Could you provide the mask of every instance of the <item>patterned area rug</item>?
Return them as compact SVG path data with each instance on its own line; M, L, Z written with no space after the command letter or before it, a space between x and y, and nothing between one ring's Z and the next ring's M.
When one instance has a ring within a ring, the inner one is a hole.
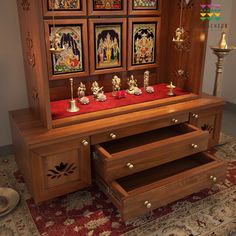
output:
M21 174L18 170L13 156L5 157L0 157L0 186L8 186L17 190L21 196L21 201L18 207L11 213L4 217L0 218L0 236L9 236L16 235L29 236L33 235L52 236L84 236L114 236L118 235L131 236L137 235L154 236L193 236L197 235L206 236L224 236L236 231L236 139L224 136L222 145L218 146L216 155L228 161L228 167L227 180L223 183L217 185L213 188L207 189L155 210L150 213L125 222L121 221L119 212L99 189L95 186L55 199L39 205L35 204L28 192Z

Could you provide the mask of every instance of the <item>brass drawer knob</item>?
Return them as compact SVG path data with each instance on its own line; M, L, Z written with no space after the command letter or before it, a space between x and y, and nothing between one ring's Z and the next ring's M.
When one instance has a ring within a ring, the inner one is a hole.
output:
M191 144L191 145L193 149L197 149L198 147L198 145L196 144Z
M110 136L112 139L116 139L117 137L118 136L114 133L111 133Z
M134 167L135 166L131 163L127 163L126 165L129 169L133 169Z
M196 114L192 114L192 117L196 119L200 118L198 117L200 116Z
M172 122L176 124L177 123L179 122L178 119L173 118L172 121Z
M86 140L83 140L82 142L83 146L88 146L89 144L90 143Z
M148 209L152 207L152 205L149 201L145 201L144 204L146 207L147 209L148 207Z
M217 181L217 177L213 176L210 176L210 179L215 183Z

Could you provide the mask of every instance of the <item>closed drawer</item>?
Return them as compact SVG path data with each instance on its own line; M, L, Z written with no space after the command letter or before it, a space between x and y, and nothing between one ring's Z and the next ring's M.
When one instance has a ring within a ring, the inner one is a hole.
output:
M150 122L149 122L142 124L135 125L123 128L116 129L102 133L94 135L91 136L91 143L92 145L109 141L137 134L164 127L172 125L174 125L182 123L187 122L189 118L189 113L185 113L177 115L167 118L165 118Z
M140 171L154 167L189 155L206 150L208 145L208 132L202 131L195 127L187 124L174 125L176 126L167 127L144 133L135 135L117 140L95 145L94 165L96 170L102 178L108 182L121 177L127 176Z
M224 180L226 173L226 165L224 161L219 160L212 155L205 153L200 153L189 157L174 161L140 173L135 174L131 176L119 179L108 184L101 178L97 177L97 182L112 201L115 206L120 210L123 220L125 220L140 215L164 205L211 186L217 182Z

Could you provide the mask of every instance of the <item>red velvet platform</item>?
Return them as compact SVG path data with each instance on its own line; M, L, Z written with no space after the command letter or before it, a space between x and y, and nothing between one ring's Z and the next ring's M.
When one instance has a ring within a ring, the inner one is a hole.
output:
M139 96L126 94L126 98L117 99L113 97L111 92L109 93L105 93L106 97L107 95L107 100L104 102L99 102L93 99L93 96L88 96L90 103L87 105L81 105L78 101L78 99L76 99L77 106L81 109L77 112L73 113L67 112L68 105L69 103L69 98L68 100L64 100L56 101L51 102L51 107L52 119L58 119L72 116L87 113L103 110L125 106L154 100L166 98L168 97L167 93L168 93L167 85L165 84L159 84L153 86L155 90L156 91L152 94L145 93L142 87L141 91L142 89L142 95ZM175 88L174 90L175 96L179 96L181 95L188 94L188 92L184 91L185 90L179 88Z

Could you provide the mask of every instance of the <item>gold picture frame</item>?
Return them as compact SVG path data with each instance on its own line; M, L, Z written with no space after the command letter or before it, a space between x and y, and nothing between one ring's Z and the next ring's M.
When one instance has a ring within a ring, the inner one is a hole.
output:
M47 53L48 73L49 79L61 79L79 76L86 76L89 74L88 61L88 48L87 41L88 43L87 28L87 23L86 19L73 20L69 19L63 20L55 20L55 32L53 32L60 36L61 47L63 48L62 52L58 53L52 53L49 51L50 47L50 35L52 30L54 30L53 24L54 22L50 20L45 21L45 33Z
M63 4L57 0L41 0L43 6L43 10L44 16L85 16L87 11L87 1L85 0L72 0L69 2L68 0L63 0L62 2L64 1L64 4ZM54 6L54 2L51 1L55 1L55 5Z
M127 0L105 0L89 0L88 3L88 14L92 16L111 15L109 16L120 15L126 15L127 13Z
M128 32L128 70L143 69L158 67L159 63L158 57L159 59L160 39L160 17L144 17L142 18L129 18Z
M161 0L129 0L128 11L129 15L160 15L161 11Z
M125 71L126 69L126 24L127 22L125 18L108 18L104 19L89 19L90 49L90 74L94 75L96 74L100 74L118 72Z

